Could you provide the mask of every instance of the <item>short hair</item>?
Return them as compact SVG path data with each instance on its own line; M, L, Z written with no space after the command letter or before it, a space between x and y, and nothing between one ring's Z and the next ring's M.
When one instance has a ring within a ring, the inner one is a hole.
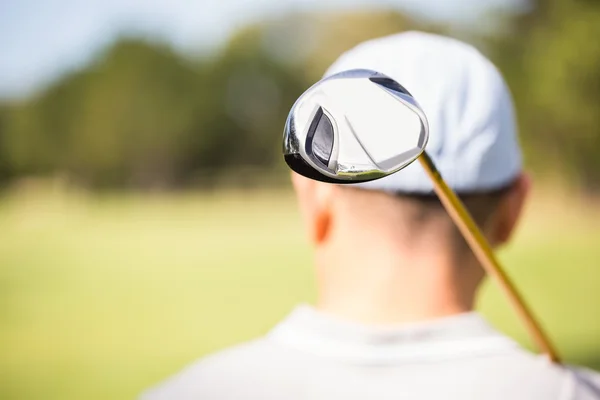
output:
M513 181L508 184L494 190L477 192L457 193L457 195L463 203L477 225L481 228L487 225L497 208L502 199L513 189L515 182ZM417 193L396 193L395 196L404 201L410 203L414 211L411 217L415 223L422 223L432 216L438 217L442 212L449 219L451 218L446 211L438 196L434 193L425 194ZM459 253L463 253L469 249L468 245L456 225L452 224L453 228L453 240Z

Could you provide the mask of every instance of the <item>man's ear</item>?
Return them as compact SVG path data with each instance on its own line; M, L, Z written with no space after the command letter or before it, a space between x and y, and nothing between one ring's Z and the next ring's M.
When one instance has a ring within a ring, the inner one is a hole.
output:
M332 217L331 212L331 203L333 196L334 185L319 182L309 179L292 171L292 183L297 194L300 210L310 239L316 246L326 240L331 226Z
M532 184L530 176L523 172L517 179L509 192L504 197L501 201L498 207L497 220L496 228L494 234L493 242L497 245L502 245L508 242L514 232L530 193Z

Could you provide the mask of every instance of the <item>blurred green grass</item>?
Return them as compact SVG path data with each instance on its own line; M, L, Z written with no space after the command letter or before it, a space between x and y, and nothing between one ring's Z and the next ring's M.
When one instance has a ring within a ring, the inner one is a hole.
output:
M263 334L298 302L311 302L315 295L311 273L311 255L291 193L284 191L248 193L225 192L211 195L115 195L95 196L33 193L5 196L0 202L0 399L130 399L202 355ZM501 259L558 345L560 351L570 362L600 369L600 208L555 195L537 194L512 245L500 252ZM495 286L488 281L482 290L478 307L492 323L530 348L525 332Z

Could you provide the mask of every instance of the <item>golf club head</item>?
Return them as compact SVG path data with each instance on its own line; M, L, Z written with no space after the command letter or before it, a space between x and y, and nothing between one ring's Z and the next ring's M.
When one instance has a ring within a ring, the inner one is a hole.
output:
M297 173L312 179L336 184L366 182L384 177L400 170L416 160L424 150L428 140L429 130L425 114L410 93L396 81L376 71L361 69L354 69L335 74L319 81L302 94L293 106L288 116L284 130L283 147L284 158L289 167Z

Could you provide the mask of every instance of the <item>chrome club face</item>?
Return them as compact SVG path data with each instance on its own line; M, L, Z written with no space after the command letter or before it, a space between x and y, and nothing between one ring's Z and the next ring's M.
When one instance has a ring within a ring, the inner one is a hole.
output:
M409 92L391 78L372 70L356 69L335 74L318 82L307 90L294 104L288 116L284 132L283 149L285 161L292 170L311 179L333 183L357 183L378 179L396 172L413 162L424 150L428 140L429 130L425 114Z

